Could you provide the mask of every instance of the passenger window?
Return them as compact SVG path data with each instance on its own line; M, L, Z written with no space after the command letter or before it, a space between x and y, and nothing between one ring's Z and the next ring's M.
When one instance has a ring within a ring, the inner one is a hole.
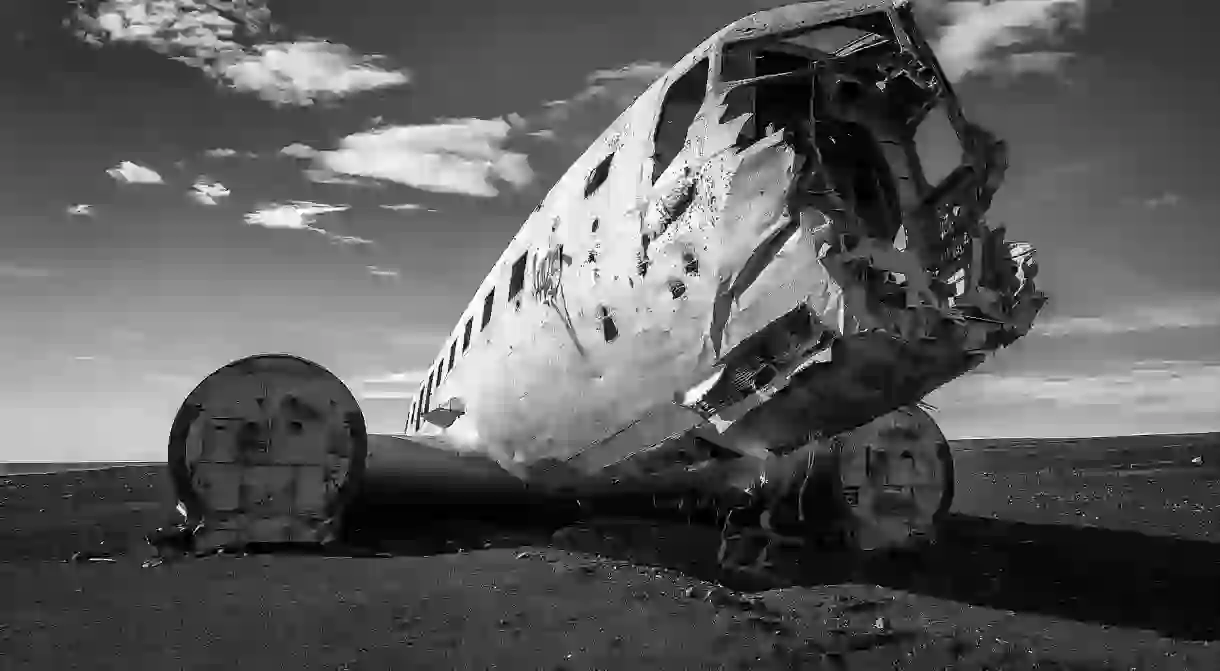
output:
M607 180L611 166L615 153L611 153L602 160L591 172L587 180L585 191L585 198L589 197Z
M484 330L488 325L492 315L494 300L494 289L488 291L488 293L485 299L481 325L481 330Z
M617 338L619 333L614 321L611 313L607 307L599 305L598 314L602 329L604 340L608 343L613 341Z
M451 345L449 356L449 370L452 370L453 363L456 357L456 339Z
M682 149L688 129L702 105L705 96L709 69L706 57L672 84L668 90L663 101L655 137L653 183L661 176Z
M463 340L463 352L466 352L469 348L471 340L473 316L466 321Z
M524 286L525 272L527 256L524 252L519 259L513 264L512 268L508 296L509 301L520 293Z

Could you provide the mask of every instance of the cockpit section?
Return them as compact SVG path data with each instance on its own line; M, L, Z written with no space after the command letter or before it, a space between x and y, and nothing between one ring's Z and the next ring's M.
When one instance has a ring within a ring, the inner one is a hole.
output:
M854 16L821 25L726 42L715 56L709 90L724 101L723 121L747 116L736 142L739 150L779 131L807 164L821 167L806 171L797 193L806 203L841 220L839 225L855 239L870 238L889 243L909 244L931 270L946 260L942 234L933 220L939 216L930 200L947 195L945 183L954 172L941 168L948 159L954 167L981 168L968 154L965 139L972 129L963 116L928 47L916 33L905 8ZM928 133L924 126L936 126L936 132Z

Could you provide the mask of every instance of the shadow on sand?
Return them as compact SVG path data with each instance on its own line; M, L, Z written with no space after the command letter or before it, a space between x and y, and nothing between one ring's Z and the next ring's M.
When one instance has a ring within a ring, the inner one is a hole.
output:
M847 582L867 583L985 607L1154 631L1177 639L1220 640L1220 544L1145 535L1133 532L1055 525L1039 525L952 514L946 521L939 544L919 555L876 555L857 563L841 555L805 555L777 561L777 571L785 583L806 586ZM343 542L327 551L356 556L415 556L527 545L557 547L675 569L691 576L747 591L777 586L723 576L715 561L720 535L714 523L690 523L654 517L581 518L576 510L540 515L538 509L502 510L478 518L424 515L415 506L410 511L389 509L363 515Z

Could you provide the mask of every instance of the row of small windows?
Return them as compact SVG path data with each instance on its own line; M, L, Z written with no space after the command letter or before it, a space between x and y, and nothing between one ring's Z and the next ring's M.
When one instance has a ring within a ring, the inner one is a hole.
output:
M665 96L657 126L654 132L654 171L652 177L654 183L681 151L687 131L703 102L709 71L707 59L703 59L671 85ZM422 424L422 415L431 409L432 392L441 384L444 374L452 371L457 355L457 339L451 343L447 365L443 359L430 373L409 415L409 421L418 431ZM595 166L586 180L584 195L587 199L591 196L608 180L614 157L613 151ZM523 253L512 265L506 302L511 302L524 290L527 253ZM610 342L618 338L618 330L608 309L601 306L598 315L605 342ZM486 329L492 317L494 298L494 288L485 295L480 330ZM473 317L468 317L462 335L462 353L468 352L471 342ZM684 255L684 264L687 274L698 275L698 261L691 255ZM669 287L674 298L679 298L685 293L685 284L675 280ZM647 260L642 260L639 269L642 277L646 272ZM598 229L598 220L594 219L591 229L595 234Z
M432 392L439 387L445 374L452 371L458 355L457 348L459 340L455 339L450 346L447 363L443 358L432 371L421 388L408 419L409 425L413 425L415 430L419 430L422 424L422 415L431 409L431 400ZM512 264L507 301L510 302L524 290L526 264L528 253L524 253ZM495 291L493 287L484 298L480 327L480 332L487 328L492 318L495 300ZM469 350L473 333L473 316L467 318L461 339L462 347L461 352L465 353Z

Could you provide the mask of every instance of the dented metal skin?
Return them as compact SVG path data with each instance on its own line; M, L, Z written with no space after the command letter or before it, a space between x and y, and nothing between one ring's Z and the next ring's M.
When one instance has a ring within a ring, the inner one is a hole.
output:
M823 0L759 12L728 25L686 56L637 99L565 173L514 237L441 348L413 406L403 436L373 442L368 475L419 446L488 459L534 490L582 496L616 492L704 492L746 509L790 500L803 511L815 460L834 473L832 489L862 488L840 513L863 545L900 544L925 535L952 482L947 443L917 404L927 393L976 367L985 355L1025 335L1046 298L1033 285L1037 267L1030 245L1004 241L1004 228L989 228L984 217L1006 168L1006 145L967 119L904 2ZM960 165L939 183L928 183L914 136L930 110L940 106L962 145ZM912 475L905 481L873 458L909 443L908 455L890 462ZM898 487L908 503L890 505ZM873 474L851 485L856 470Z

